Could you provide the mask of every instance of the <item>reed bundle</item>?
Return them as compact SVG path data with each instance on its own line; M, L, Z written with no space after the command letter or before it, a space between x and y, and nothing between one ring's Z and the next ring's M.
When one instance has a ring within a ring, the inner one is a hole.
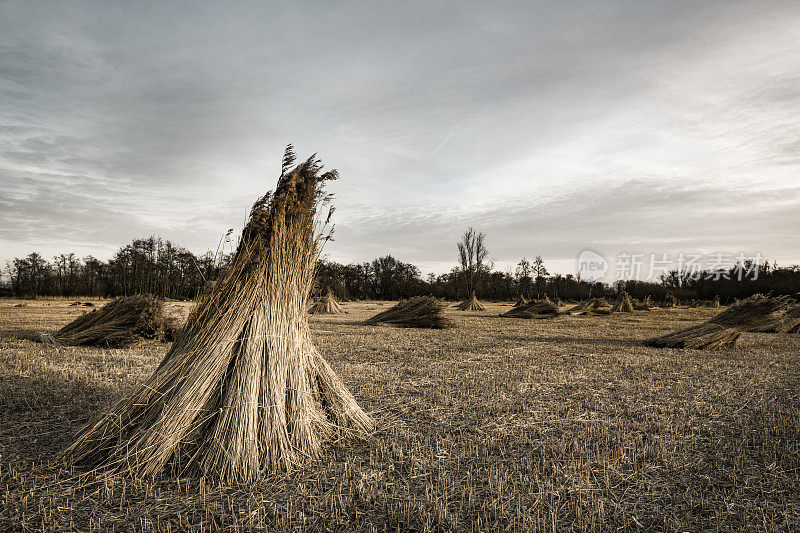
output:
M621 312L634 313L634 307L627 292L621 291L619 295L617 300L613 306L610 311L613 312Z
M172 340L180 326L165 313L163 300L150 295L137 295L118 298L101 307L79 317L62 328L50 337L42 336L46 340L65 345L92 345L119 348L127 346L141 340L148 340L152 339L166 341Z
M372 429L372 422L312 344L307 317L307 300L313 281L315 265L332 208L327 219L319 215L318 206L329 198L324 193L324 183L337 177L335 170L323 173L321 163L313 157L293 168L295 157L290 145L284 156L282 172L274 194L267 194L255 204L230 264L212 289L202 294L185 327L152 376L97 421L83 429L64 455L74 463L97 469L147 476L195 474L225 483L255 480L265 473L289 470L321 455L323 441L335 435L364 435Z
M518 307L529 303L529 301L521 294L520 294L517 299L513 307Z
M465 311L483 311L486 309L482 304L476 297L474 290L471 294L471 297L462 302L458 305L458 309Z
M707 322L682 330L662 336L646 340L645 345L656 347L701 349L714 350L731 347L743 332L752 331L770 324L775 320L776 313L782 312L788 305L786 298L777 298L755 295L728 308Z
M420 296L402 301L391 308L377 314L363 322L364 325L388 324L400 327L443 329L452 327L451 323L443 314L445 304L435 298L426 296Z
M550 301L542 300L532 302L512 309L500 315L501 317L512 318L538 319L545 318L552 318L559 315L558 307Z
M328 287L325 295L316 302L309 310L309 314L340 314L345 312L341 305L329 287Z
M644 310L649 311L651 308L651 300L650 296L647 296L644 301L632 300L633 306L635 310Z
M758 332L775 333L786 333L784 334L800 333L800 306L795 305L778 317L770 324L757 330Z
M595 298L580 303L565 311L565 314L574 315L585 315L590 313L603 314L609 314L610 305L608 301L603 298Z

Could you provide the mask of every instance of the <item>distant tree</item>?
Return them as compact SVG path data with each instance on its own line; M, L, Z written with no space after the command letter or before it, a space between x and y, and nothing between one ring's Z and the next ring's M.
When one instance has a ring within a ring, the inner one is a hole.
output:
M484 243L485 233L475 231L471 226L463 235L457 246L459 253L460 265L467 297L476 290L483 276L489 270L484 262L488 253Z
M526 298L530 298L532 279L531 275L532 269L530 262L524 257L517 263L516 274L517 282L519 286L519 290Z
M532 265L532 271L534 278L537 294L537 298L542 298L546 293L546 278L549 274L544 265L544 262L541 255L537 255Z

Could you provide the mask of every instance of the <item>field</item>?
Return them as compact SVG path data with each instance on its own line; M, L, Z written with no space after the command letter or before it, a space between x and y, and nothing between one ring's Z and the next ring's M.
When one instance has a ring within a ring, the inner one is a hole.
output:
M310 318L316 343L360 403L377 421L377 431L369 441L331 443L324 460L286 476L274 476L255 486L223 487L195 479L148 481L114 478L81 483L55 460L78 429L112 401L152 372L168 347L151 343L121 350L44 345L28 340L31 331L53 331L86 310L61 300L37 301L0 300L0 530L204 531L279 530L513 531L686 530L791 531L800 527L800 335L744 334L734 350L715 352L643 348L642 339L691 325L713 316L715 309L658 309L637 314L531 320L497 318L510 304L488 304L485 312L446 311L458 327L440 331L361 326L357 323L392 304L385 302L345 303L348 314Z

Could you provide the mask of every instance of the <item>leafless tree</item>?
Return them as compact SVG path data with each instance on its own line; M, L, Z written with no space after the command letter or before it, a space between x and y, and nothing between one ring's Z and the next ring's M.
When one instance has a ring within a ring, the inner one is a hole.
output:
M469 297L476 289L483 275L487 270L484 260L486 259L488 252L484 244L485 234L481 232L477 232L474 228L470 227L463 235L457 244L461 267L461 272L464 279L466 291L466 296Z

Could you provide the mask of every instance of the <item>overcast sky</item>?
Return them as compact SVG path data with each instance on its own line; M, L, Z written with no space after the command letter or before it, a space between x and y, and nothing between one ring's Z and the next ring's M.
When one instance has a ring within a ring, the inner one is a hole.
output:
M456 262L456 239L470 224L485 233L489 252L502 270L523 256L542 255L552 271L573 272L576 256L587 247L611 258L618 253L760 253L783 264L800 263L800 3L719 2L363 2L146 3L0 2L0 261L36 251L48 256L69 250L105 259L129 239L156 234L199 252L214 248L228 227L240 230L252 202L275 184L285 144L294 143L301 157L315 152L342 176L331 188L336 193L336 239L325 248L331 260L364 261L389 252L428 271L445 272Z

